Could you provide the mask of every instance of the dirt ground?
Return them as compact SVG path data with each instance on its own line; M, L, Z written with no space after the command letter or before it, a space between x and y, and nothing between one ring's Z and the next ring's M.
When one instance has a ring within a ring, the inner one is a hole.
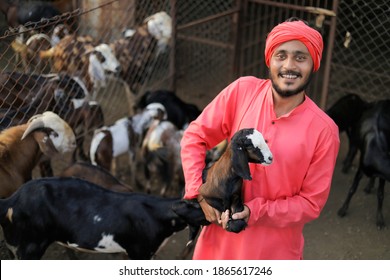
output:
M375 221L377 202L375 189L369 195L363 192L364 185L367 183L367 180L362 181L357 192L352 199L347 215L341 219L337 214L338 209L342 205L354 175L354 169L348 174L341 173L341 160L345 154L345 147L346 139L341 135L342 144L334 176L329 199L320 217L306 226L304 231L305 241L304 259L310 260L390 260L390 240L389 229L378 230ZM180 259L180 255L187 241L188 230L183 230L170 238L166 244L156 255L155 259L162 260L169 260ZM71 258L65 248L54 243L47 251L43 258L46 260L65 260ZM99 260L118 260L122 259L122 255L108 254L98 254L74 253L78 259ZM383 212L387 225L390 225L390 219L389 192L386 193ZM7 259L9 258L4 249L4 245L2 241L0 255L1 259ZM191 258L190 254L187 259ZM2 239L2 231L0 238Z

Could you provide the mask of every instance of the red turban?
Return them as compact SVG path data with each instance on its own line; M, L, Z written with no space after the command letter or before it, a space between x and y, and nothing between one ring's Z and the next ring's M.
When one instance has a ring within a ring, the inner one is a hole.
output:
M294 40L298 40L302 42L307 48L312 58L314 65L314 72L318 70L320 66L320 62L322 57L323 46L323 42L321 34L319 32L305 24L303 21L294 21L290 22L284 22L274 27L268 35L266 40L265 51L265 64L269 67L270 63L270 59L274 51L279 45L288 41Z

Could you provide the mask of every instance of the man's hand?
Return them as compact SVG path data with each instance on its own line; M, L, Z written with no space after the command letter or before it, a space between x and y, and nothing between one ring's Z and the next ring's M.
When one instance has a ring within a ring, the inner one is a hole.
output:
M198 196L198 201L204 213L207 220L212 223L219 225L226 230L227 228L227 224L230 218L230 211L228 210L222 213L209 205L201 195ZM247 222L248 222L250 214L250 212L249 208L245 205L244 204L244 209L242 212L238 212L232 215L231 219L243 219Z
M197 199L205 215L207 221L214 224L221 225L221 212L220 212L208 204L204 198L202 197L204 196L199 195Z

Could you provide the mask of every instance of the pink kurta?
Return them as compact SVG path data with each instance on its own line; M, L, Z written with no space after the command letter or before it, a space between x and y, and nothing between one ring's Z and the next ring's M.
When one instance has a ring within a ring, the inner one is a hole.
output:
M328 197L339 147L339 135L337 126L307 95L304 102L289 113L277 118L273 109L273 101L270 81L251 77L244 77L235 81L221 92L204 110L197 120L193 121L186 130L181 143L182 160L186 183L185 199L195 198L202 182L201 177L206 149L210 149L224 139L230 139L238 129L255 127L263 134L273 154L274 160L270 166L251 164L252 181L245 180L243 188L244 202L249 208L251 213L247 228L238 234L228 232L214 224L204 227L198 239L193 259L302 259L304 242L302 231L305 224L318 217Z

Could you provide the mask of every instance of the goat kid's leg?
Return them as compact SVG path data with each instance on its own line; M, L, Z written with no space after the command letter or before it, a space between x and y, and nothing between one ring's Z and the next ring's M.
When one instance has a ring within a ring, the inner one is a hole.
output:
M363 172L360 167L359 168L356 173L352 184L350 188L346 199L344 203L340 209L338 210L338 214L340 217L344 217L346 215L349 204L352 197L356 191L360 181L363 175Z
M342 167L342 172L347 174L352 165L352 163L357 153L358 149L357 145L356 145L350 140L350 136L348 137L349 141L349 146L347 154L343 162Z
M50 177L54 176L54 173L52 168L50 159L45 159L41 161L40 160L39 165L41 177Z
M370 176L369 181L366 186L364 190L365 193L368 194L369 194L374 187L375 185L375 177L371 177Z
M247 224L245 220L243 219L233 220L231 216L235 213L241 212L245 209L244 208L243 202L240 196L234 196L230 205L227 209L231 209L230 213L231 212L227 226L227 231L238 233L246 228Z
M170 168L170 164L166 162L163 162L161 167L160 168L160 174L162 174L164 183L163 187L160 192L161 197L165 197L167 193L167 192L171 190L171 188L173 177L173 175L172 164Z
M377 199L378 203L377 210L377 215L376 219L377 219L376 223L379 230L385 228L385 224L383 215L382 210L383 203L384 197L384 190L385 180L381 178L379 180L379 184L377 192Z
M113 158L111 162L111 168L110 166L111 174L112 174L117 178L119 178L119 172L117 167L118 165L118 160L117 158Z

